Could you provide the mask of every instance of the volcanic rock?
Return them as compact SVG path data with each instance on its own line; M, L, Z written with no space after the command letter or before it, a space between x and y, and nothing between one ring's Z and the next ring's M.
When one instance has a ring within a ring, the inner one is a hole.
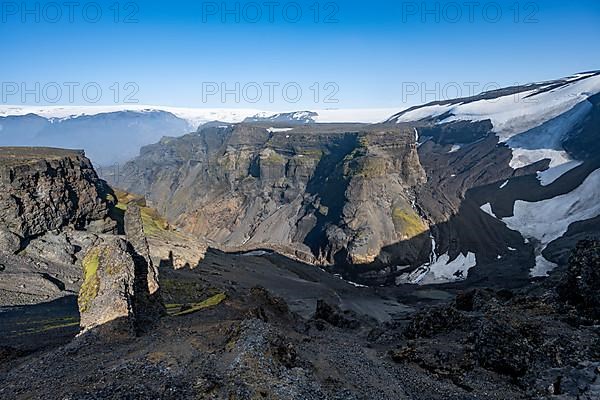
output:
M80 290L78 300L81 319L80 324L83 331L98 327L104 324L111 323L111 331L127 334L133 333L135 320L133 305L135 301L135 262L128 249L128 243L122 239L115 237L106 237L90 250L83 261L84 281Z
M108 218L109 202L106 197L109 190L96 174L91 163L81 151L41 148L6 148L0 148L0 222L4 229L25 239L37 236L67 226L72 226L78 229L84 229L95 221L102 221L106 231L111 230L113 224Z

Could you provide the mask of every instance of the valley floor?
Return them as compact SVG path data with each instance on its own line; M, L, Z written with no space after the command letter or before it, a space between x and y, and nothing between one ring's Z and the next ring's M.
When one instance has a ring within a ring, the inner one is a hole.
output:
M0 334L3 338L0 356L0 398L12 399L416 399L596 399L600 392L600 343L598 327L585 318L587 311L568 306L556 298L554 286L562 284L561 275L521 292L477 290L457 295L442 289L359 288L320 270L274 255L233 255L209 250L204 261L195 269L161 269L161 287L169 315L146 333L133 339L115 338L92 331L76 338L77 306L72 297L41 305L5 309L0 315Z

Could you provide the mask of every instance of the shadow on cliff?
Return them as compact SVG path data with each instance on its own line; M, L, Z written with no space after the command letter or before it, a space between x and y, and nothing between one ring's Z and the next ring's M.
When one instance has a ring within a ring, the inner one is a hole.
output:
M470 269L466 280L450 284L455 287L466 286L492 286L516 288L526 285L530 280L529 272L535 265L534 241L526 242L521 234L508 228L500 219L512 216L516 201L538 202L574 191L592 172L600 167L600 157L595 157L566 173L550 185L542 186L535 175L515 176L506 184L500 181L468 190L457 213L447 221L432 226L430 230L407 240L384 247L374 262L367 265L353 265L348 263L348 254L343 250L336 256L337 263L331 270L347 279L366 285L394 285L397 277L429 262L432 252L432 233L435 238L437 256L447 254L452 261L460 254L475 253L477 257L477 267ZM564 236L549 244L543 254L545 258L560 265L566 263L572 247L581 239L600 237L600 231L594 223L599 218L573 223ZM496 218L481 210L481 206L488 202Z
M345 194L349 184L349 178L344 175L343 160L357 147L357 135L347 135L334 146L328 149L332 152L326 157L322 157L317 166L313 177L307 185L306 192L319 198L322 206L328 211L324 213L319 211L315 212L317 220L315 225L304 238L304 242L316 257L323 255L325 259L333 259L332 249L326 249L323 245L329 242L326 231L328 226L337 224L341 221L344 205L346 201Z
M459 212L447 221L433 226L429 230L409 239L384 247L374 262L363 265L347 264L348 256L345 250L339 253L337 259L343 261L332 267L332 271L351 281L370 286L392 286L396 284L396 279L402 275L413 271L432 260L433 243L437 258L446 254L453 260L461 254L466 255L470 252L477 254L477 266L469 270L466 280L435 286L442 288L450 286L457 288L469 286L486 286L519 287L528 284L529 270L532 266L533 252L531 245L526 245L519 233L508 229L502 222L482 212L477 204L471 200L465 200L461 205ZM510 253L508 247L518 249ZM432 240L432 235L436 237L437 241ZM503 259L498 258L502 254Z
M160 287L156 292L151 294L149 290L149 285L148 272L151 267L145 257L136 252L132 244L128 242L127 246L130 254L133 259L135 268L134 291L134 296L132 305L135 318L134 323L136 334L143 334L152 328L160 318L166 315L166 310L162 300ZM163 266L165 260L161 260L159 265Z

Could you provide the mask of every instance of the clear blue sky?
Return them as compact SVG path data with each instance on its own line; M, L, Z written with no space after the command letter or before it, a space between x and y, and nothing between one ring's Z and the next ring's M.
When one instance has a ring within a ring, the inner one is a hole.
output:
M15 88L10 83L24 84L35 91L36 81L42 86L52 82L98 83L104 93L97 104L122 103L133 88L123 88L127 82L134 82L140 91L132 97L142 104L200 107L244 107L280 110L338 107L399 107L418 102L422 94L405 98L406 82L414 82L436 92L425 96L427 101L445 95L434 84L439 81L441 89L456 82L466 94L468 82L510 84L557 78L581 71L600 69L600 54L597 41L600 36L600 1L594 0L519 2L511 1L479 2L479 6L467 7L466 2L428 2L425 11L421 2L383 1L298 1L303 16L295 23L296 6L284 0L277 0L279 6L267 6L268 1L226 2L228 10L239 10L237 23L235 13L223 15L223 2L181 1L120 1L118 17L112 2L97 1L103 14L94 24L96 9L84 0L73 10L73 22L68 7L61 7L61 17L53 24L57 10L43 7L46 2L24 2L30 10L23 10L21 2L3 2L0 24L2 43L0 75L4 90L2 104L43 104L55 96L51 91L37 100L35 96L5 93ZM207 82L224 83L232 89L255 81L264 92L257 104L244 100L256 97L252 88L238 104L230 94L224 103L219 95L202 96ZM265 82L296 83L304 90L298 103L291 104L282 96L282 86L274 89L274 103L270 102ZM334 97L339 103L324 103L322 98L336 87L324 87L331 81L340 89ZM74 103L88 105L79 88L74 89ZM321 97L316 105L311 87L316 82L321 89ZM64 88L57 104L69 104L68 90ZM116 99L110 88L117 81L122 88ZM256 4L263 14L256 23ZM132 23L122 23L129 14ZM321 12L315 16L315 3ZM323 20L332 15L328 24Z

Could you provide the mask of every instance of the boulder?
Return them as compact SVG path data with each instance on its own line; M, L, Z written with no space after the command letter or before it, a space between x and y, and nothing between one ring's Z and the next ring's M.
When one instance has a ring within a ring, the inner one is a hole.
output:
M480 365L485 368L515 378L520 377L526 374L532 363L534 352L534 348L527 338L509 320L493 318L484 318L480 323L478 328L475 333L475 351Z
M119 333L141 333L151 326L166 312L161 297L158 276L158 270L153 264L144 232L140 207L130 203L124 217L124 225L126 232L126 240L115 236L99 236L97 241L88 251L82 262L84 273L84 281L79 294L79 306L81 317L81 326L84 331L97 327Z
M318 300L315 313L313 319L319 321L324 321L338 328L351 329L355 329L360 326L360 322L356 319L356 315L349 311L343 312L339 307L330 304L322 300Z
M124 215L124 227L129 247L129 251L134 261L135 267L135 289L136 295L134 305L136 314L139 320L141 328L141 320L144 320L143 326L151 322L165 313L165 309L161 299L159 287L158 269L154 264L151 258L148 243L145 234L140 208L135 204L129 204Z
M142 272L147 275L147 288L150 295L157 293L159 288L158 277L158 269L154 266L150 256L149 246L145 235L140 207L135 204L129 204L125 212L124 219L124 225L127 240L131 245L136 254L141 265L145 266L146 270Z
M97 244L89 250L83 261L84 280L79 293L78 301L80 313L80 327L85 331L110 323L110 331L126 334L134 334L135 319L133 306L135 294L134 288L135 282L135 263L128 249L128 243L119 237L106 237L99 240Z

